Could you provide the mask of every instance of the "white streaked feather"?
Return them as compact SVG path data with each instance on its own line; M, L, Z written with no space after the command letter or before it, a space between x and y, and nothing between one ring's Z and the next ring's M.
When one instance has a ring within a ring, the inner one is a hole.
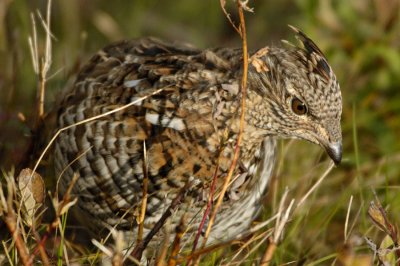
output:
M124 86L130 88L136 87L142 80L145 80L143 79L137 79L135 80L128 80L124 82Z
M146 120L152 124L157 125L159 125L159 115L157 114L146 113L145 118Z
M182 119L180 118L171 118L163 116L161 120L161 126L163 126L175 129L176 130L184 130L186 127ZM146 120L152 124L156 125L160 125L160 123L159 114L157 114L147 113L145 116Z
M141 106L143 102L143 100L138 100L143 97L132 97L131 100L131 102L135 102L133 105L137 106Z

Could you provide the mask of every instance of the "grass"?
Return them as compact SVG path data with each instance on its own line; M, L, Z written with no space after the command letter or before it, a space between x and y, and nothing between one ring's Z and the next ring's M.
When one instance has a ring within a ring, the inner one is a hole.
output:
M378 249L386 234L375 225L368 214L369 203L376 200L374 190L387 212L386 217L391 224L399 224L400 200L399 186L400 170L400 143L397 136L400 131L400 100L398 96L400 60L398 33L400 29L399 13L398 1L383 0L391 9L372 1L357 4L344 0L332 2L304 0L288 1L250 1L250 6L254 6L255 14L246 14L249 50L276 42L290 34L286 24L296 25L307 33L322 47L341 84L344 102L343 116L344 160L339 168L334 168L302 205L292 212L281 238L277 238L271 264L276 265L330 265L338 261L345 265L353 265L373 259L373 252L364 237L368 236ZM240 38L228 22L216 1L176 1L172 4L154 0L110 3L104 0L93 2L81 2L75 1L55 2L52 9L51 26L53 35L52 64L46 76L46 100L43 111L49 111L58 93L73 76L81 64L94 52L117 38L150 35L191 42L201 47L229 45L240 46ZM32 67L28 39L32 32L30 12L46 14L46 3L42 1L15 1L2 1L0 8L6 14L0 18L0 165L3 170L2 186L5 193L2 206L12 206L16 211L21 207L16 194L13 202L6 199L15 186L9 183L15 176L10 170L19 162L29 140L26 136L35 123L36 91L40 80ZM320 148L300 141L282 141L280 156L274 178L259 221L265 221L278 212L282 196L287 192L285 207L293 198L296 205L320 178L328 166L328 160ZM101 258L105 246L78 247L63 237L67 212L62 214L61 222L54 227L46 243L55 247L46 247L51 263L64 264L68 261L84 264L97 264ZM241 244L234 244L202 257L201 266L242 262L248 265L263 258L271 246L266 237L270 231L264 229L253 235L259 239L243 239ZM21 263L20 253L16 252L15 243L1 221L1 236L0 261L10 264ZM34 232L29 229L20 236L31 254L39 252ZM46 32L38 21L37 47L40 52L46 48ZM36 233L43 239L50 225L46 223L41 223ZM2 221L8 216L4 208L0 208ZM109 250L111 256L118 257L118 250ZM55 183L48 176L44 176L46 184ZM26 228L20 219L14 222L21 228ZM228 12L234 14L234 5L228 7ZM24 114L25 122L18 118L18 113ZM242 247L243 251L232 260Z

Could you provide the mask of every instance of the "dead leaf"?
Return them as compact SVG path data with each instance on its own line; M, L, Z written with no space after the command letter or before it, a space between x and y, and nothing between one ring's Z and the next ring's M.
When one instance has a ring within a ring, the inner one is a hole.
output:
M40 217L35 217L38 210L43 204L45 199L45 187L43 179L38 173L34 172L33 173L31 169L27 168L21 171L18 177L18 182L19 194L21 202L24 208L24 219L28 226L32 226L34 221Z
M374 202L371 202L368 210L368 214L369 216L378 228L379 228L386 233L390 235L390 231L387 227L385 219L385 213L382 213L382 209L377 206L376 206Z

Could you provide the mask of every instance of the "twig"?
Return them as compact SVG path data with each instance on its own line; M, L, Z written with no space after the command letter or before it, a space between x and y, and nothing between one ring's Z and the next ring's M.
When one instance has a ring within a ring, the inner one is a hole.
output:
M32 265L29 258L30 257L26 246L24 242L21 238L21 236L17 226L17 218L13 210L12 212L8 212L4 219L8 229L12 236L15 242L15 245L18 251L19 257L21 258L22 264L26 266L28 265Z
M268 246L266 251L263 256L260 263L260 266L268 266L273 256L277 247L277 244L270 239L270 242Z
M168 266L175 266L177 263L177 256L179 252L180 247L180 243L186 229L185 222L185 216L184 214L181 218L179 225L176 228L176 235L172 245L172 251L168 262Z
M242 35L242 33L240 28L235 25L235 24L232 20L230 15L226 10L225 5L226 7L226 0L220 0L220 4L223 11L223 12L232 26L237 32L241 37Z
M34 227L32 228L33 234L37 243L37 249L39 252L41 260L41 263L45 266L50 266L49 258L48 257L46 251L42 242L40 236L37 232ZM30 259L32 263L35 255L33 252Z
M166 258L169 246L169 239L170 233L168 229L166 228L164 228L164 239L162 243L161 248L155 263L156 266L162 266L166 265L165 258Z
M179 191L177 195L173 200L170 205L160 218L156 223L151 230L146 236L144 240L143 240L138 244L136 246L133 251L132 250L131 256L140 261L143 252L154 236L162 227L165 223L166 221L172 214L175 211L182 201L188 189L193 185L193 181L191 182L187 182L183 188Z
M203 239L202 247L204 248L206 244L210 231L216 216L217 211L222 203L226 190L227 192L228 185L235 169L239 155L241 142L244 129L245 106L246 100L246 93L248 65L248 61L247 42L245 22L242 5L238 0L238 8L240 20L240 26L242 34L243 57L243 61L242 88L242 92L240 122L240 126L236 144L234 156L227 176L224 181L222 188L221 193L217 200L216 204L211 214L208 226L205 235Z
M207 218L211 209L214 197L215 188L216 186L219 168L221 151L222 151L223 144L219 150L218 155L216 166L212 181L209 192L208 200L205 212L204 213L200 224L198 228L197 232L193 245L192 252L194 252L197 246L198 242L199 239L204 227ZM190 263L191 262L187 263L190 264Z
M63 213L63 209L66 205L70 203L70 194L75 184L79 177L78 174L74 174L74 175L63 197L63 201L60 207L58 208L57 213L59 215L61 215Z

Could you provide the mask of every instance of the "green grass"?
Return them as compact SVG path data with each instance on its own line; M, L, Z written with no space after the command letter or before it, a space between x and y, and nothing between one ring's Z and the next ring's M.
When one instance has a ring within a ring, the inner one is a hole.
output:
M379 245L385 235L375 228L367 213L369 202L374 199L374 190L387 210L390 221L398 224L400 220L396 214L400 212L400 143L399 139L400 125L400 44L398 35L400 31L399 6L387 8L383 5L375 6L379 1L325 1L300 0L286 1L250 1L250 5L255 7L255 14L246 13L249 49L277 43L283 38L292 39L287 24L295 25L311 36L325 53L336 74L341 85L343 97L343 115L342 120L344 157L341 165L333 170L317 189L293 215L275 252L272 264L279 265L294 261L303 265L330 265L334 260L345 258L344 246L356 256L373 256L363 240L366 235ZM107 44L119 38L130 38L148 35L190 42L200 47L227 46L241 46L241 41L224 16L217 0L143 1L99 1L54 1L52 12L52 32L56 38L53 42L53 62L46 92L46 110L50 110L58 94L90 55ZM0 6L5 12L0 18L0 167L8 171L20 160L27 142L35 106L37 79L33 71L27 38L31 33L30 11L45 13L46 1L29 1L15 0L6 5L6 0ZM286 187L290 189L288 199L294 198L298 202L326 170L328 159L321 149L312 144L299 141L282 141L280 157L277 164L277 173L265 203L265 209L259 220L264 220L276 213L280 199ZM99 259L96 248L75 247L68 260L95 264ZM202 261L202 265L212 265L229 262L229 258L235 254L236 246L207 255ZM5 255L3 246L14 247L7 230L1 230L0 260L7 255L17 265L18 257L13 248ZM350 225L355 222L348 241L344 244L344 229L349 200L352 195L353 199L350 215ZM261 258L267 247L266 243L249 256L246 266ZM62 243L56 246L60 264L65 263L64 242L57 238ZM44 47L44 32L38 22L40 50ZM47 184L54 184L50 174L44 176ZM32 238L26 243L31 250L36 245ZM24 114L27 122L21 122L18 118L18 112ZM104 23L112 26L112 32L107 31ZM45 228L41 228L38 234L43 234ZM230 10L234 14L234 4ZM249 250L258 243L253 243Z

